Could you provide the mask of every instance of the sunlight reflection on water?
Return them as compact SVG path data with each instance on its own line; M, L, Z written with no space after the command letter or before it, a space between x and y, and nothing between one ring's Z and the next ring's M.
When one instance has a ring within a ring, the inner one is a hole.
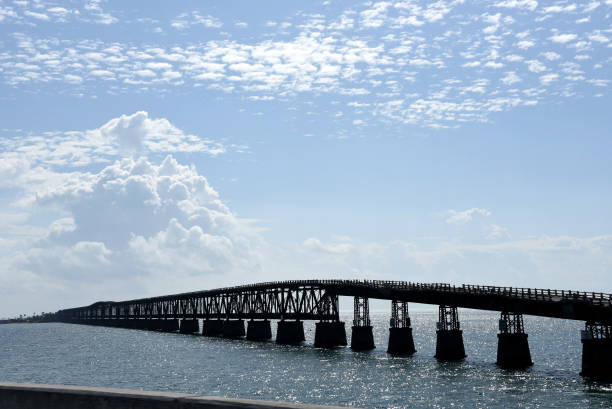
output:
M326 350L313 348L314 322L305 322L306 342L304 346L281 346L271 342L257 343L244 340L230 340L122 329L60 324L0 325L0 380L9 381L85 385L183 392L205 395L267 399L356 406L365 408L376 407L611 407L612 389L609 385L590 382L579 377L581 348L579 334L583 323L525 316L534 366L524 371L506 371L495 367L497 314L461 310L460 315L468 358L459 363L439 363L434 358L436 312L416 312L411 313L415 345L418 351L413 357L394 357L386 354L388 314L372 313L377 349L356 354L348 348ZM344 315L349 335L352 316Z

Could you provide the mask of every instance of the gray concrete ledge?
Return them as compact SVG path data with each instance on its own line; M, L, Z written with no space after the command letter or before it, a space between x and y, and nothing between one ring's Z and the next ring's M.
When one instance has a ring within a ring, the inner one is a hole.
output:
M27 384L0 382L0 408L5 409L168 409L213 409L220 408L224 409L243 408L262 409L266 408L275 409L285 408L302 409L314 409L333 408L328 406L324 406L279 402L213 397L205 397L180 393L158 392L90 387L36 384Z

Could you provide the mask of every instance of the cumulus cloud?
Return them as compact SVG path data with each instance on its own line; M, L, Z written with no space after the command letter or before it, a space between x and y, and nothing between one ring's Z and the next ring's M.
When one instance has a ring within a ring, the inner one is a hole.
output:
M213 274L221 282L232 282L240 273L256 274L260 269L261 238L250 223L233 214L206 179L194 166L182 164L168 152L197 152L214 155L223 151L220 146L184 132L165 119L151 119L145 111L112 119L95 130L44 133L40 136L15 137L2 145L0 152L0 185L10 191L10 207L0 209L6 224L0 223L2 234L0 260L5 267L0 275L0 287L9 283L14 289L62 294L79 288L89 301L97 298L96 292L102 287L107 295L114 286L123 286L123 296L142 295L150 292L183 291L200 288L199 278ZM147 155L158 156L161 152L166 156L163 160L148 159ZM167 283L167 271L172 271L173 283ZM14 277L23 277L23 282L15 282Z
M78 173L53 183L53 188L39 193L34 204L27 208L64 215L52 223L45 234L33 242L25 243L11 255L4 258L7 270L19 274L28 274L31 282L50 280L64 289L93 276L98 284L115 281L155 291L186 291L188 285L203 286L197 282L211 273L223 281L244 273L255 274L260 270L260 255L261 240L249 223L236 217L220 199L218 194L194 167L180 164L173 156L168 156L159 165L144 158L126 158L118 160L96 173ZM172 271L173 283L167 282L168 271Z
M61 167L65 166L72 167L85 166L94 163L107 163L118 155L146 155L152 153L198 152L215 156L226 151L225 146L210 139L186 133L164 118L152 118L143 110L130 115L124 115L110 120L98 128L84 131L50 132L41 135L29 136L17 135L4 141L4 149L0 151L0 157L4 162L4 167L9 167L6 171L17 166L36 166L40 165ZM20 152L28 155L19 155ZM11 165L15 161L20 162Z

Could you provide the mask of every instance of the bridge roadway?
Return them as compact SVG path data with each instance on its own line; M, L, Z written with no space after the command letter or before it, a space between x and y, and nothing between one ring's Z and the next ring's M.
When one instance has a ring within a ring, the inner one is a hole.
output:
M523 322L523 314L585 321L585 329L582 333L583 355L583 375L612 379L612 294L593 292L473 285L453 285L442 283L416 283L401 281L362 280L295 280L262 283L116 302L103 300L89 306L60 310L55 315L56 321L172 331L234 337L245 336L243 319L249 319L246 335L249 339L270 339L271 335L269 320L278 319L277 342L297 343L304 340L302 320L317 320L314 346L331 347L347 344L344 323L339 321L338 296L354 296L354 316L351 347L357 350L374 348L367 301L371 298L392 300L391 325L388 352L410 354L415 352L407 306L409 302L439 305L436 357L442 360L462 359L465 355L457 311L457 307L501 312L497 362L502 367L525 367L531 365L531 358ZM198 319L204 319L200 332Z

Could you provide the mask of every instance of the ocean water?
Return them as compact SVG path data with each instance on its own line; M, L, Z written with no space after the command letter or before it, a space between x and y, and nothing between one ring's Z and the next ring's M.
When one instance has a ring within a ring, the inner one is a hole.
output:
M326 350L313 348L314 322L305 322L306 342L301 346L281 346L271 342L255 342L166 333L54 323L0 325L0 381L26 382L110 387L181 392L197 394L373 408L511 408L515 407L536 408L612 408L612 385L590 381L579 376L581 354L580 333L583 323L535 317L525 317L534 367L520 371L501 370L495 365L498 313L459 310L467 358L458 363L440 363L434 357L436 312L411 312L416 354L411 357L393 357L386 353L389 313L372 313L372 320L377 348L369 352L352 352L349 347ZM349 343L352 315L346 314L342 317L346 324Z

